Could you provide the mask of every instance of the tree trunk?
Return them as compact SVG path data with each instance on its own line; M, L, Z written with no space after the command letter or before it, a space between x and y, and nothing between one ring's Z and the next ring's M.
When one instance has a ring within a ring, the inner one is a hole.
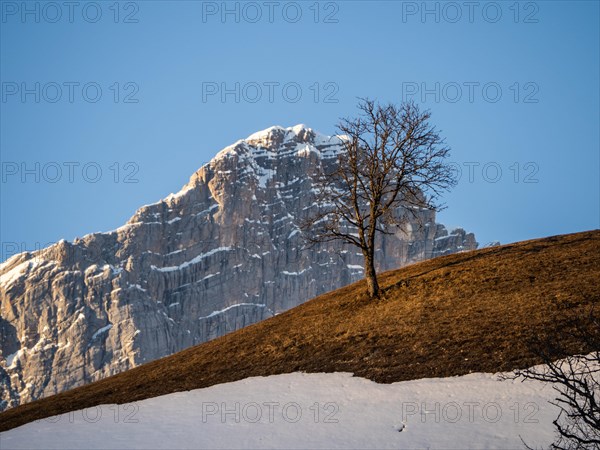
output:
M380 291L377 279L374 263L374 256L372 251L368 251L364 256L365 268L365 274L367 282L368 294L370 298L379 298Z

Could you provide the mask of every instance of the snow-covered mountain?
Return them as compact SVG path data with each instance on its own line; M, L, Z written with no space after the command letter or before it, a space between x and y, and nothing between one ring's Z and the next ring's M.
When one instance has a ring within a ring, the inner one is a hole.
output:
M38 252L18 254L0 265L0 410L106 377L214 338L285 311L317 295L339 288L363 277L362 257L355 249L338 243L326 243L306 248L298 225L314 206L314 185L310 175L318 165L336 164L343 149L338 138L321 135L301 124L291 128L271 127L221 150L213 160L194 173L188 183L179 191L154 204L142 206L126 224L113 232L91 234L71 242L62 241ZM478 247L473 235L460 228L450 231L435 222L435 212L423 210L419 221L408 226L409 233L382 237L376 261L381 271L440 255Z

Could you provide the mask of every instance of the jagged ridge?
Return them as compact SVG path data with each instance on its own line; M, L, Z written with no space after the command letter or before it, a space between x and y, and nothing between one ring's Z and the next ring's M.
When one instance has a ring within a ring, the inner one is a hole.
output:
M214 338L285 311L309 299L362 278L362 256L353 249L335 242L304 249L302 234L297 225L314 207L313 180L308 176L318 165L337 164L337 157L343 150L338 137L323 136L302 125L289 128L273 127L239 141L219 152L212 161L199 169L181 190L156 203L141 207L125 225L111 232L90 234L71 242L63 241L37 252L18 254L0 266L1 317L0 322L0 378L3 407L9 407L111 375ZM409 235L384 236L378 252L378 266L385 270L446 253L474 249L477 245L474 236L459 228L450 233L436 221L433 211L421 211L422 227L411 226Z

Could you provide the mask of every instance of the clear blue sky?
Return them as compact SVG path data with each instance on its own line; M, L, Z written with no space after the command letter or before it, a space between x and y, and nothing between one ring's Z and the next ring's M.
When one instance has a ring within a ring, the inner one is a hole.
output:
M481 244L495 239L503 243L600 227L599 138L599 2L491 2L476 3L472 12L462 3L427 3L432 12L423 11L423 2L321 2L276 2L272 10L263 2L226 4L233 12L221 17L222 2L166 1L114 2L79 2L72 11L62 3L26 2L32 12L22 11L23 2L3 2L0 34L2 94L0 136L2 166L0 224L3 260L17 246L25 249L120 226L142 205L154 202L179 189L202 163L232 142L272 125L291 126L301 122L324 133L332 133L339 117L353 114L358 95L399 103L410 96L433 112L433 122L440 128L453 150L451 159L463 169L460 185L445 197L448 208L439 215L441 222L475 232ZM223 98L214 89L234 89L239 82L239 102L231 92ZM103 95L94 103L98 86ZM299 86L302 96L293 103ZM23 175L23 163L32 173Z

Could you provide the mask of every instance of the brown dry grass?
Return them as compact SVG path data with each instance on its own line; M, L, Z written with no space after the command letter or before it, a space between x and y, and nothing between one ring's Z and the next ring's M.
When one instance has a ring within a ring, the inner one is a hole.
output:
M343 371L384 383L427 377L444 377L476 372L496 372L528 367L539 362L528 348L528 340L543 333L563 340L561 332L569 319L585 313L600 300L600 230L552 237L441 257L382 274L380 283L384 288L384 299L370 302L363 293L366 285L362 281L319 297L278 316L214 340L95 383L17 407L0 414L0 432L34 420L100 404L129 402L179 391L201 388L254 376L264 376L298 371L313 372ZM572 354L589 350L576 342L563 342Z

